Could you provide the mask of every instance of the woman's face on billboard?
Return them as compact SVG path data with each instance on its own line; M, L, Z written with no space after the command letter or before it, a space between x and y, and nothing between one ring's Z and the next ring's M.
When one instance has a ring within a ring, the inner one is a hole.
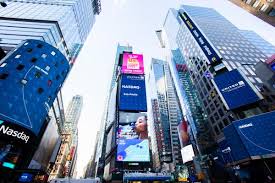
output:
M144 116L140 116L137 120L135 124L135 129L137 133L138 131L138 133L147 131L147 124L146 117Z

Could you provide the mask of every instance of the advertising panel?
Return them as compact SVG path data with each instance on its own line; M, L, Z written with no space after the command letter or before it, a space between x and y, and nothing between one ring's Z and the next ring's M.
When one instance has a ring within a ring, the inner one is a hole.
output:
M236 121L231 124L224 129L224 135L225 135L228 147L227 148L228 152L232 157L232 161L236 161L248 158L254 159L258 159L261 157L268 157L275 156L275 111L267 113Z
M181 147L184 147L190 143L189 138L190 140L189 136L189 132L188 125L187 121L183 120L183 121L179 123L178 128L179 139L180 141Z
M256 102L263 98L261 95L253 85L247 80L245 75L244 75L236 69L233 70L214 77L214 81L213 83L215 86L227 109L229 110L237 108L246 105Z
M189 173L188 168L186 165L180 165L182 166L177 166L176 168L177 178L179 182L188 182Z
M143 59L143 55L139 54L124 53L123 56L122 72L122 73L127 74L137 74L139 75L144 74L144 68Z
M220 63L222 59L222 58L220 55L211 44L203 34L200 30L191 19L187 13L183 10L180 11L180 16L182 20L200 47L207 58L208 62L208 64L213 64Z
M149 142L146 138L145 140L139 139L118 139L117 157L117 161L132 162L148 162L150 161L149 148Z
M147 111L146 93L145 82L145 77L142 75L122 75L121 81L119 103L119 110L124 111Z
M181 149L181 152L183 163L185 163L193 160L194 155L195 157L192 145L190 145L192 144L188 145Z
M148 132L147 115L144 113L128 113L120 112L119 120L119 125L117 131L117 136L118 138L129 139L148 139Z
M130 113L120 112L119 115L119 123L117 131L117 142L118 146L117 151L117 161L138 162L146 162L150 161L149 148L148 136L148 132L147 117L145 113Z

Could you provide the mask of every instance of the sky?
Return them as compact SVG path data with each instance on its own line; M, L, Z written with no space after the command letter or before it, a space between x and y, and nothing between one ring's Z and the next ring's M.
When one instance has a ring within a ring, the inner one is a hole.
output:
M91 157L94 147L96 134L99 129L106 99L112 75L116 52L117 44L126 45L128 44L133 46L133 52L143 54L146 67L145 72L149 65L151 58L156 58L163 59L165 54L161 48L155 34L155 30L161 29L168 10L170 8L178 8L180 4L210 7L215 9L226 18L239 28L242 29L253 30L272 44L275 45L275 35L274 37L275 28L236 6L225 0L157 0L101 0L102 12L96 18L96 22L81 51L73 68L64 85L62 91L65 110L73 96L78 94L83 96L83 107L80 119L78 124L79 136L78 154L77 167L78 177L82 175L84 168Z

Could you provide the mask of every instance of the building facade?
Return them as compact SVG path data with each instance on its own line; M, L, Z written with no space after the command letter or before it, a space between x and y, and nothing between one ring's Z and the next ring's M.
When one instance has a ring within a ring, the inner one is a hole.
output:
M66 121L65 121L62 133L62 143L60 147L59 154L60 157L56 159L56 161L53 169L50 175L50 179L53 179L63 177L72 177L74 173L74 170L77 158L78 136L78 130L77 126L80 116L83 104L83 97L79 95L75 95L72 99L66 111L65 117Z
M6 90L1 93L1 106L2 104L1 111L2 130L4 137L1 137L3 147L8 149L0 151L4 154L1 161L5 161L6 157L12 156L13 162L9 162L10 169L26 169L31 161L36 149L39 147L44 148L46 146L40 143L47 126L55 126L55 130L57 124L53 125L48 115L60 89L70 69L68 62L59 50L44 42L36 40L27 40L20 44L17 48L6 55L1 61L1 87L6 88ZM7 125L9 129L15 128L13 131L18 133L17 139L25 140L24 144L17 143L16 139L10 139L5 136ZM45 158L41 159L34 157L36 160L40 161L40 166L45 166L45 159L49 159L50 154L45 154ZM53 132L53 142L57 140L58 135L57 132ZM51 144L49 148L49 153L52 151L54 144ZM15 58L18 62L13 62Z
M197 146L200 141L202 146L206 145L211 147L206 149L206 154L212 154L216 151L214 143L218 144L224 140L224 129L236 120L240 120L267 112L272 111L272 102L274 103L274 95L263 86L263 81L255 74L255 67L256 63L265 61L268 57L262 50L263 46L267 49L272 52L267 46L262 45L260 46L252 42L248 35L242 36L246 33L238 29L221 15L211 8L188 6L183 5L180 10L170 9L166 17L164 24L164 29L167 40L168 48L171 59L170 62L173 78L183 84L184 92L178 92L183 104L189 103L189 109L182 109L187 116L187 121L194 122L194 126L190 123L195 139L196 133L202 130L208 133L197 133L202 135L202 139L197 138ZM243 102L247 97L235 99L233 100L244 103L240 106L230 109L222 93L229 88L221 90L217 85L217 78L224 76L239 73L243 76L235 76L243 79L253 89L253 93L257 95L255 100ZM212 135L215 140L209 140L210 144L204 144ZM193 97L188 90L193 87L194 88ZM195 126L197 121L202 121L196 124L205 124L202 126ZM200 109L200 115L193 109ZM188 113L192 115L188 119ZM211 131L205 131L205 127ZM178 60L179 54L182 58ZM265 42L261 38L260 42ZM176 88L181 87L176 84ZM198 150L202 150L199 145ZM254 39L259 39L259 36ZM228 151L223 151L223 152L228 153ZM206 163L203 160L202 164Z
M32 0L25 0L23 1L17 1L7 2L7 7L1 9L0 17L1 39L0 45L4 50L8 51L12 49L22 41L26 39L37 39L48 43L58 48L66 57L70 62L70 64L73 64L91 29L95 21L95 15L100 13L101 5L99 0L88 1L82 0L75 0L65 1L53 0L49 1L43 0L36 1Z
M149 79L149 83L151 91L151 99L152 111L151 113L153 117L152 122L153 123L152 128L153 129L151 137L152 137L152 149L155 161L155 167L162 167L158 170L165 170L173 172L176 166L180 165L182 163L180 150L181 150L179 139L178 131L177 127L183 118L182 112L181 112L173 81L171 76L169 67L168 62L156 59L152 59L151 65L151 69Z
M274 20L275 12L275 2L271 0L272 1L266 0L230 0L230 2L231 2L247 11L273 26L275 26L275 18Z

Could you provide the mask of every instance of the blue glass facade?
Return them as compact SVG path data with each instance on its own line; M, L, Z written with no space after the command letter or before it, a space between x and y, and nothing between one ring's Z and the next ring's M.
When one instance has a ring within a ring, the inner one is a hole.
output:
M30 130L35 134L38 135L46 117L69 71L69 64L65 57L55 48L44 42L33 40L27 40L14 51L9 53L1 62L0 72L1 76L0 85L3 89L0 95L1 100L0 105L1 111L0 115L2 120L6 120L24 127Z

